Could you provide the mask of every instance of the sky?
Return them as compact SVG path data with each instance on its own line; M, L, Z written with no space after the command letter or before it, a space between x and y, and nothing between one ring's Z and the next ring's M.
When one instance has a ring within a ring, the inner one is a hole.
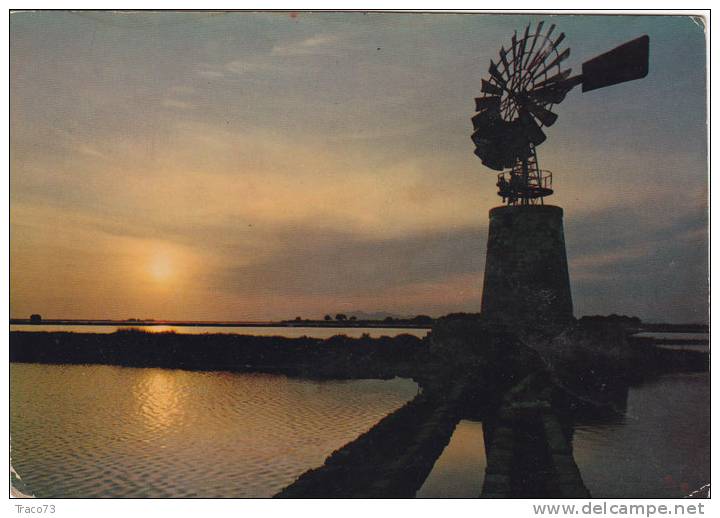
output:
M327 313L380 312L403 315L480 311L489 209L502 203L495 189L496 177L473 155L471 116L490 62L516 31L542 19L557 24L572 52L566 64L579 73L582 62L643 34L650 35L650 70L647 78L582 94L578 87L554 111L560 116L537 151L541 168L552 170L555 193L546 203L562 206L575 316L621 313L656 322L706 322L708 317L707 155L705 33L699 20L676 16L560 16L405 13L125 13L13 12L10 23L10 317L23 318L38 312L45 318L144 318L194 320L253 320L321 317Z

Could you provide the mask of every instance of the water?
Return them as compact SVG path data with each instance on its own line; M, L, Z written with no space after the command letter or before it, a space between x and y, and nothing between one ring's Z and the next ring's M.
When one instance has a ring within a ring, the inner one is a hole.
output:
M134 328L149 332L174 332L180 334L216 334L220 333L262 336L280 336L288 338L308 337L324 339L337 335L344 335L354 338L360 338L364 333L374 337L387 336L396 336L402 334L408 334L422 338L428 334L429 329L411 328L373 328L351 327L297 327L293 326L283 327L225 326L169 326L159 325L149 326L135 325L127 326L105 325L59 325L55 324L41 325L12 324L9 331L54 332L94 333L106 334L113 333L119 330Z
M667 375L653 382L629 389L626 409L610 419L590 424L576 425L573 440L574 456L586 486L594 498L664 498L685 496L710 482L710 386L708 373ZM457 426L448 445L436 462L430 474L416 496L431 498L474 498L481 494L486 464L482 423L462 420Z
M576 427L573 442L574 455L586 486L595 498L620 498L624 497L643 498L682 497L710 482L710 382L708 373L694 374L676 374L665 376L654 382L630 389L626 411L612 422Z
M409 380L306 381L277 375L204 372L91 365L67 365L11 364L11 429L13 466L36 497L270 497L309 468L320 466L331 452L352 440L417 394L417 385Z
M223 497L270 497L308 469L321 465L332 451L352 440L416 394L417 384L408 380L377 381L373 380L316 382L271 375L91 366L11 364L11 429L13 466L37 496L54 497ZM595 498L654 498L683 496L710 482L709 373L668 375L629 390L626 407L613 418L575 426L572 449L585 484ZM481 422L461 421L417 496L422 497L476 497L481 493L486 462Z
M639 332L632 336L645 338L668 339L677 339L681 340L692 339L700 339L709 340L709 333L686 333L664 332Z
M635 337L650 338L666 340L678 340L678 343L667 343L648 345L651 347L656 347L664 349L704 352L709 352L709 334L707 333L681 333L659 332L642 332L634 335ZM704 344L691 344L683 343L682 340L706 340L708 343Z
M681 344L663 344L654 346L661 349L675 350L688 351L702 352L706 353L710 350L708 345L686 344L679 343Z
M420 489L416 494L417 498L475 498L480 496L485 475L486 461L482 422L462 420L457 425L449 443L435 463L431 472Z

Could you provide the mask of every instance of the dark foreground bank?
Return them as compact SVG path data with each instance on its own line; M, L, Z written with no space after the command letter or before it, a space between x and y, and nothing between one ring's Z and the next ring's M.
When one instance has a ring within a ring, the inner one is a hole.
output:
M50 332L10 332L10 362L66 364L106 364L133 367L153 367L195 370L218 370L240 372L266 372L313 378L387 378L407 374L428 349L421 339L411 335L374 338L367 337L355 338L339 335L325 340L305 337L297 338L219 334L190 335L170 333L153 333L135 330L122 330L109 334Z

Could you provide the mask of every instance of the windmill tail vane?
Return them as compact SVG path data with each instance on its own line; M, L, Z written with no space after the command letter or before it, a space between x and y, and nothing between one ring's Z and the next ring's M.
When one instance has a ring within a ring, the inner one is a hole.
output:
M543 204L543 198L553 193L551 172L539 168L536 148L548 138L542 128L552 126L558 118L552 110L555 104L559 104L574 87L581 85L585 92L645 77L648 72L649 36L642 36L583 63L581 74L572 76L570 68L562 68L570 53L570 48L560 49L566 34L554 34L557 25L552 24L546 32L542 20L533 31L529 24L520 36L513 34L509 48L501 47L498 61L491 60L488 71L489 77L481 82L482 97L476 98L476 113L472 118L475 153L486 167L498 171L498 195L509 205Z

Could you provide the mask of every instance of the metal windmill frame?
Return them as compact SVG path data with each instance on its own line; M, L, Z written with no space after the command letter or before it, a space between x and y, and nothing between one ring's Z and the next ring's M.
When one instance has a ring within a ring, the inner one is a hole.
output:
M559 50L566 34L553 35L557 26L553 24L543 33L544 22L540 21L533 32L529 23L520 38L515 30L507 51L502 45L497 63L491 60L488 71L489 79L482 79L481 86L482 97L475 98L477 112L472 119L474 131L472 135L476 154L485 166L498 171L498 195L509 205L543 204L545 197L553 194L552 173L539 167L536 148L547 139L542 128L552 126L558 118L552 110L555 104L559 104L574 87L582 84L584 92L644 77L648 74L649 36L642 36L582 64L582 74L571 77L571 68L562 69L562 64L570 55L570 49Z

